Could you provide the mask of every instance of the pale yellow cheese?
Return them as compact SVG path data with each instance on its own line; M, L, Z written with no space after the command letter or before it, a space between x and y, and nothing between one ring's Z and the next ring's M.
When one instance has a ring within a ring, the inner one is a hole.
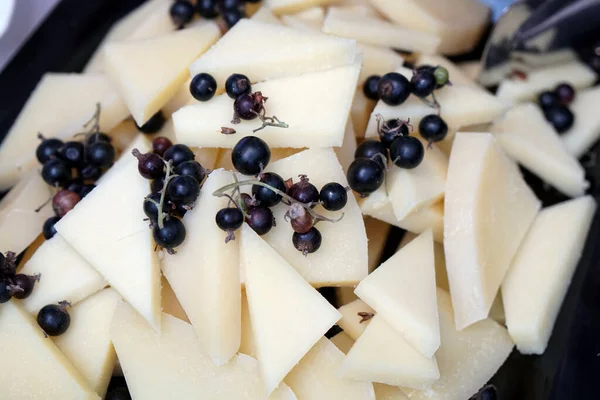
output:
M335 147L334 150L338 159L338 160L344 171L347 171L349 166L354 160L354 155L357 148L357 143L355 134L354 129L351 118L348 118L347 120L342 143L340 147Z
M484 32L489 20L489 8L483 4L475 0L371 0L372 5L388 18L403 27L433 34L441 38L441 42L437 51L443 54L458 54L467 53L475 47Z
M565 133L561 137L568 151L576 157L580 157L593 145L594 145L600 136L600 118L598 118L598 113L594 105L600 103L600 87L595 87L584 91L578 92L574 101L569 107L575 117L573 126Z
M322 235L322 243L318 251L305 256L292 245L293 231L290 224L285 221L284 217L287 207L282 204L272 208L277 224L264 238L280 254L313 286L348 286L356 284L367 275L368 262L367 241L362 215L354 197L348 195L348 201L343 210L332 212L326 211L320 206L315 207L315 211L330 218L339 218L344 213L343 219L335 223L319 222L316 226ZM320 190L326 183L335 182L347 187L347 180L334 152L330 149L310 149L270 164L265 170L277 173L284 179L293 178L297 183L299 174L306 174L312 184Z
M137 167L137 160L133 157L118 161L104 176L102 182L73 209L55 225L60 235L84 258L156 329L160 328L161 301L160 296L160 267L151 231L142 208L143 198L149 194L149 182L140 176ZM142 136L135 147L142 153L149 151L149 145Z
M435 53L440 43L440 38L436 35L409 29L372 17L362 17L348 14L332 8L328 10L323 26L323 32L330 34L355 40L361 43L400 50L427 53Z
M576 158L568 153L562 141L552 126L545 118L539 107L532 103L525 103L516 106L508 111L502 119L494 122L491 129L496 139L509 156L545 181L558 189L563 193L573 197L582 195L589 186L585 178L585 171Z
M111 288L107 288L95 294L68 310L71 320L68 330L63 334L53 338L54 343L67 358L71 361L73 365L87 380L89 384L100 397L104 397L110 380L116 359L116 355L110 337L110 328L115 309L121 297L118 293Z
M422 355L404 340L402 336L398 333L378 315L372 318L370 323L357 340L346 356L339 371L339 375L346 378L363 381L383 383L394 386L401 386L418 389L425 389L430 387L440 376L435 357L429 358Z
M322 25L325 17L325 10L321 7L312 7L299 12L292 15L299 19L304 21L309 22L315 25L320 26Z
M130 393L134 399L155 400L170 398L175 399L194 399L200 396L204 400L238 399L243 400L265 400L263 383L260 377L258 363L251 357L244 355L237 355L228 363L219 367L214 364L199 342L192 326L167 314L163 314L161 334L156 333L127 303L122 302L117 308L111 328L111 337L125 376ZM283 384L269 399L274 400L292 400L297 399L289 388Z
M46 305L66 301L73 305L105 287L107 283L86 260L79 255L58 233L54 237L44 242L19 273L33 276L40 273L40 280L35 283L34 289L29 297L21 301L25 309L32 314L37 314L40 309Z
M358 90L362 90L362 85L369 76L376 75L382 76L389 72L394 71L403 65L404 59L400 54L388 48L374 46L363 44L359 44L358 47L363 53L363 66L358 81L360 86Z
M368 0L360 4L361 3L353 4L347 4L343 2L341 4L330 8L335 8L336 12L340 15L346 15L350 17L368 17L381 19L379 13L374 9L370 5Z
M582 253L597 205L592 197L586 196L549 207L540 212L516 255L502 286L502 296L505 308L507 327L520 352L526 354L542 354L545 350L559 311Z
M285 26L301 31L308 32L321 32L321 26L311 21L307 21L299 18L293 15L281 15L281 20Z
M162 268L165 275L191 322L204 348L216 365L226 364L239 350L241 333L241 300L239 254L239 232L235 240L225 243L226 233L215 224L215 215L221 209L227 207L229 200L225 197L216 197L211 194L221 187L233 182L232 174L224 170L214 170L209 176L204 184L194 209L187 212L183 219L187 232L186 239L173 255L165 255L162 261Z
M433 55L423 54L418 58L417 66L425 65L438 66L442 66L448 70L450 83L455 84L469 86L482 89L475 81L476 77L472 77L468 75L458 66L451 61L444 57L439 55Z
M137 124L141 126L175 95L188 76L188 66L217 40L220 35L218 26L212 22L207 22L170 34L154 38L108 44L105 50L105 60L108 73L119 89L124 98L131 113Z
M329 5L329 4L334 3L339 0L265 0L264 5L272 10L275 14L286 14L297 13L308 9L312 9L313 7Z
M337 334L329 340L337 347L337 348L345 354L350 350L354 343L354 338L353 340L347 333L342 331Z
M381 318L401 335L414 348L427 357L432 357L440 345L440 332L436 300L436 290L434 244L432 234L430 230L421 234L380 266L366 278L361 281L355 290L356 295L374 309Z
M130 144L134 141L139 133L138 129L133 120L128 119L124 121L107 133L111 138L111 143L115 148L122 155L124 150L128 148Z
M261 367L261 372L265 385L265 392L268 396L275 390L287 374L341 316L307 281L272 248L246 224L241 227L240 264L245 274L247 299L258 359Z
M464 75L469 78L476 82L481 72L482 66L481 62L478 60L476 61L469 61L458 64L458 66Z
M428 390L412 392L409 399L429 400L467 399L478 391L482 386L488 382L508 357L514 346L505 328L489 318L481 321L461 331L455 330L452 306L449 294L439 288L437 294L441 333L441 345L436 357L440 372L440 379Z
M262 123L258 118L250 121L243 120L238 124L232 124L234 101L225 94L219 96L208 102L189 105L174 113L173 117L177 141L191 146L232 148L243 136L256 135L263 139L272 147L323 147L338 146L342 144L344 132L360 69L360 61L353 64L338 68L299 76L276 79L253 85L253 90L258 91L269 98L265 105L266 116L275 116L287 124L289 128L267 127L255 133L254 130L261 127ZM221 133L221 127L229 127L235 129L236 133L227 135ZM322 87L335 87L337 90L323 91Z
M375 400L375 395L372 383L355 381L338 377L337 372L344 358L344 353L337 348L333 343L323 336L291 371L284 380L294 392L298 400L338 399L351 400Z
M24 252L17 266L17 271L20 271L38 249L46 240L43 235L44 234L39 234L35 240L28 246Z
M301 32L292 28L251 20L242 19L220 40L205 54L193 63L190 70L192 76L202 72L209 73L216 79L219 87L223 87L227 78L233 73L244 73L254 82L277 78L300 75L334 68L353 63L356 55L356 46L353 40L332 37L318 33Z
M161 289L162 311L179 319L188 323L190 322L182 306L176 296L174 292L167 279L163 276L161 280Z
M372 112L376 105L376 101L370 99L365 96L361 86L356 91L351 107L351 112L350 117L351 117L357 138L361 138L365 137L365 132Z
M55 216L50 202L46 202L54 195L54 190L44 182L38 170L30 170L0 201L0 252L5 254L8 250L18 254L25 250L39 235L47 218Z
M343 317L337 323L352 339L357 340L364 331L371 321L371 318L366 314L375 314L375 311L362 300L361 299L357 299L337 309ZM359 315L359 313L365 313L365 315Z
M216 169L221 168L230 171L235 171L235 167L233 165L231 157L232 149L229 148L219 149L218 155L216 159L214 168ZM271 148L271 157L270 162L272 163L281 159L286 158L297 153L304 151L304 149L286 148Z
M33 168L39 166L35 153L40 141L36 135L41 132L45 137L57 137L67 141L73 134L83 131L83 126L92 116L96 110L96 104L101 103L100 130L109 131L127 117L129 111L113 84L104 75L98 74L81 75L75 74L47 73L41 80L21 111L17 119L2 142L0 149L0 192L8 189Z
M0 399L55 400L71 399L76 400L99 400L100 398L88 384L86 380L57 347L50 338L46 336L37 323L16 301L11 301L2 305L2 309L0 313L0 351L3 355L0 362L0 366L3 372L0 376Z
M446 268L444 248L442 243L435 242L434 245L435 278L436 282L436 286L445 290L449 292L449 285L447 273ZM397 250L398 251L407 245L413 240L419 236L407 230L403 236Z
M489 318L490 318L502 325L506 325L506 320L505 311L502 299L502 294L501 289L497 295L492 304L489 314Z
M255 358L257 357L256 350L256 344L254 338L254 334L252 328L250 313L245 289L242 290L241 313L241 341L239 351L241 353L249 355Z
M556 85L563 82L569 83L576 89L583 89L592 85L596 80L596 74L586 65L579 61L572 61L568 63L537 69L527 73L526 79L514 78L506 79L500 83L497 91L497 95L500 99L504 99L515 102L534 100L539 93L545 90L553 90Z
M450 158L445 198L444 243L447 269L455 314L456 329L460 330L487 317L492 303L516 252L539 209L540 203L523 179L516 164L505 155L490 133L457 133Z
M250 19L264 23L274 24L277 25L281 25L281 21L275 16L269 8L262 6L255 14L254 13Z

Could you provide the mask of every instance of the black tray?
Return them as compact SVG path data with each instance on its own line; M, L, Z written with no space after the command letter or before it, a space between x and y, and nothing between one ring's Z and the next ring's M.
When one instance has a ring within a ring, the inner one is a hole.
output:
M600 212L595 218L583 255L561 310L546 352L541 356L522 356L515 350L491 381L497 387L499 399L513 400L580 399L600 399L600 391L597 387L600 376L600 258ZM45 72L80 72L114 21L141 4L143 0L63 0L26 43L15 57L0 74L0 140L4 137L30 94ZM543 183L525 170L525 177L546 207L566 199L554 190L545 190ZM584 160L592 187L589 192L598 200L600 192L600 167L587 155ZM382 257L387 258L394 252L403 234L402 230L393 228ZM462 56L456 60L476 59L481 53L482 46L471 54ZM322 290L335 305L336 300L331 290ZM595 145L593 154L599 149Z

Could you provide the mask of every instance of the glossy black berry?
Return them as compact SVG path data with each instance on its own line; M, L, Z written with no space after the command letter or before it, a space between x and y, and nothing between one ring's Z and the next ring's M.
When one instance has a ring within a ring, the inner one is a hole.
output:
M244 1L242 0L217 0L218 8L223 12L227 10L235 9L239 9L243 7Z
M151 183L151 191L154 193L159 192L163 189L165 177L161 177L161 178L153 180Z
M556 94L560 103L564 105L568 105L574 100L575 96L575 90L570 84L566 83L562 83L557 85L555 89Z
M16 274L12 279L13 285L17 286L22 290L15 290L12 296L18 299L24 299L30 296L33 290L34 286L34 279L24 274Z
M96 132L89 135L87 137L85 141L86 145L88 146L94 143L98 142L102 142L111 143L112 139L110 136L104 133L100 132Z
M260 103L256 102L254 97L250 94L245 94L238 96L234 102L234 111L235 115L241 119L246 120L252 120L257 118L263 106Z
M541 108L544 110L548 109L555 106L559 105L559 99L556 93L552 91L544 91L538 95L538 102Z
M11 291L10 291L9 287L10 283L6 280L0 280L0 303L4 303L9 302L12 297Z
M401 168L408 169L416 168L422 161L424 157L424 146L417 138L409 136L401 136L394 141L390 149L390 158L395 165Z
M494 385L486 385L470 398L469 400L496 400L498 399L497 390Z
M89 194L96 186L97 185L91 184L87 184L83 186L79 192L78 192L81 198L83 198Z
M186 161L178 165L175 169L175 174L182 176L190 176L196 179L198 183L202 183L207 174L206 175L206 170L202 167L200 163L194 160Z
M270 189L259 185L252 185L252 193L256 200L258 200L262 206L268 207L272 207L276 205L281 201L282 197L274 192ZM286 192L285 184L283 179L279 174L268 172L261 175L260 181L284 193Z
M131 396L127 387L117 387L108 390L105 397L105 400L132 400Z
M354 158L367 158L372 159L379 162L383 166L387 165L388 155L388 150L382 142L375 140L367 140L358 146L354 154Z
M72 173L71 169L65 161L61 159L51 159L45 163L42 169L42 177L44 181L48 184L52 186L62 186L72 179Z
M190 93L196 100L201 101L207 101L213 98L216 92L217 88L217 83L213 76L207 73L200 73L195 76L192 80L190 84Z
M242 213L238 208L232 207L227 207L229 208L224 208L218 211L215 217L216 225L221 229L225 231L234 231L240 228L244 221L244 217Z
M426 71L415 71L412 77L410 82L411 92L415 95L419 97L426 97L432 94L436 88L437 84L436 79L434 73Z
M251 228L259 235L263 235L269 232L274 225L274 217L272 212L269 208L260 206L250 208L247 212L248 216L246 217L246 221Z
M336 182L332 182L323 186L320 191L319 198L324 208L330 211L337 211L343 209L347 203L348 197L346 188L340 184Z
M6 258L3 253L0 252L0 270L1 272L4 268L6 260Z
M237 171L245 175L256 175L262 171L268 164L271 157L271 152L269 147L266 142L259 138L254 136L248 136L241 139L235 146L232 151L232 163Z
M239 96L243 94L247 94L251 92L251 83L249 79L246 75L236 73L228 77L225 84L226 93L230 98L235 99Z
M48 336L59 336L66 332L70 325L70 316L63 305L50 304L45 306L38 312L37 319L38 324L45 332Z
M92 180L94 181L98 179L102 176L102 170L99 166L91 165L86 165L85 167L80 170L80 176L85 180Z
M165 168L165 165L162 158L158 155L153 153L149 153L141 154L137 149L133 149L132 154L138 159L138 171L143 178L150 179L157 179L163 176Z
M306 256L307 255L315 252L321 247L322 241L322 236L318 229L313 227L305 233L294 232L292 236L292 242L295 248Z
M165 152L163 157L165 161L172 161L173 166L177 167L180 164L186 161L191 161L195 159L195 156L191 149L187 146L182 144L177 144L172 146L167 150Z
M448 126L442 118L436 114L426 115L420 122L419 125L419 132L422 137L426 140L430 142L437 142L443 140L446 136L448 132Z
M372 100L379 100L378 89L378 84L381 78L381 77L377 75L373 75L368 77L365 81L363 85L363 92L366 97Z
M381 129L379 133L381 142L386 148L390 148L394 140L399 136L409 136L409 128L408 124L404 121L397 119L392 119L385 122Z
M160 203L161 195L158 191L157 193L152 193L147 196L143 201L143 210L145 214L150 220L155 221L158 219L158 204Z
M295 183L288 189L287 194L291 197L300 202L305 204L316 203L319 201L319 191L314 185L309 182L309 178L302 174L299 181Z
M55 213L58 217L62 217L75 207L81 199L80 195L76 192L66 189L62 189L55 194L52 199L52 206Z
M172 5L170 9L170 15L173 22L177 27L183 26L188 23L193 19L194 11L194 7L190 1L184 0L176 0Z
M217 0L198 0L196 5L196 9L201 17L208 19L212 19L218 17L219 13L217 6Z
M186 239L186 230L182 221L176 218L171 218L163 220L163 228L160 228L158 222L153 229L153 238L157 245L167 249L172 249L180 245Z
M562 105L558 105L550 108L544 111L546 119L552 124L555 130L559 133L563 133L570 129L573 125L574 121L574 116L567 106Z
M222 15L225 22L228 28L232 28L234 26L242 19L246 17L245 11L240 9L229 9L224 11Z
M146 134L152 134L157 132L161 130L165 123L166 119L163 113L160 110L152 116L149 120L145 122L142 126L136 125L139 131Z
M111 166L115 159L115 150L113 146L109 143L105 142L96 142L88 147L86 151L86 160L89 164L94 165L100 167L107 167Z
M393 72L385 75L379 80L377 88L379 97L385 104L395 106L402 104L407 99L410 94L410 83L407 78L400 74L395 72Z
M164 137L161 136L154 139L152 143L152 149L154 153L162 157L163 157L164 153L171 147L173 146L173 143L168 138Z
M42 139L36 150L36 156L39 162L43 164L49 161L52 157L56 156L59 150L63 146L63 142L58 139L52 138L50 139Z
M80 178L75 178L67 183L64 188L73 192L79 193L79 191L83 188L84 184L83 180Z
M60 217L56 216L54 216L49 218L44 222L42 230L43 235L46 240L51 239L56 233L55 225L60 219Z
M200 184L193 176L176 176L169 181L167 188L167 193L170 200L176 203L187 204L193 204L196 200L200 192Z
M368 195L380 188L384 180L384 169L381 164L373 160L365 158L358 158L352 162L348 169L347 174L348 183L352 190L353 190L361 195Z

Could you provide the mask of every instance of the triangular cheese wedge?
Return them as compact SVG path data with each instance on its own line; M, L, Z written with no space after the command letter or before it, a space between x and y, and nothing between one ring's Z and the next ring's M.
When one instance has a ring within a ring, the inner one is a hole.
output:
M355 340L351 337L344 331L337 333L334 337L333 336L330 340L337 348L345 354L349 351L354 344Z
M373 316L375 315L375 311L361 299L357 299L337 309L343 317L336 323L340 328L354 340L358 339L362 334L371 321Z
M344 360L344 354L328 339L323 336L292 370L284 380L294 392L299 400L320 399L369 400L375 400L375 395L372 384L368 382L360 382L342 378L337 375L337 371Z
M97 102L101 104L100 127L101 131L108 131L117 125L128 116L128 110L114 85L104 75L94 74L89 75L48 73L42 79L33 92L0 146L0 191L6 190L16 183L23 175L39 164L36 158L36 149L40 142L36 135L41 132L45 137L56 137L67 140L70 136L83 130L83 125L95 114Z
M107 71L121 92L133 117L138 125L142 125L176 94L180 87L188 77L187 69L191 63L217 40L220 34L218 27L213 22L208 22L163 36L135 41L128 41L108 44L104 50Z
M342 211L329 212L317 205L316 210L329 218L339 218L343 212L345 216L337 223L320 222L317 226L322 235L322 244L318 251L305 256L294 247L291 239L293 234L292 226L283 219L288 208L282 203L272 209L278 225L262 237L313 286L351 286L363 279L368 274L368 263L367 240L362 216L354 196L348 196L348 202ZM277 173L285 179L291 178L298 182L298 175L305 174L309 177L310 182L319 189L328 182L336 182L344 186L348 185L345 175L332 149L310 149L270 164L265 170Z
M366 79L372 75L377 75L381 76L402 66L404 61L403 57L398 53L388 48L381 47L362 44L358 44L358 48L363 52L363 66L359 78L359 84L362 85Z
M90 264L71 247L58 233L54 237L44 242L20 272L31 276L39 274L41 279L36 283L33 291L30 296L22 301L24 308L31 313L37 314L40 309L46 305L66 301L73 305L105 287L107 283Z
M595 144L600 136L600 119L596 108L592 106L600 101L600 87L595 87L584 91L578 92L574 101L569 107L575 116L575 120L573 126L565 133L561 137L565 146L569 152L578 158L585 154L586 151Z
M265 400L263 385L256 360L246 355L237 355L228 363L219 367L214 364L199 342L192 326L167 314L163 314L161 334L156 333L127 303L122 302L116 309L111 329L111 337L124 372L128 388L134 399L155 400L170 398L177 399L194 399L201 395L203 400L239 399L244 400ZM295 400L293 393L286 385L282 385L269 398L275 400Z
M163 276L161 280L161 289L162 311L179 319L188 323L190 322L185 311L176 296L174 292L167 279Z
M339 371L340 376L351 379L388 384L394 386L403 386L418 389L425 389L431 386L440 376L435 357L430 359L422 355L403 339L401 335L385 322L382 317L376 315L348 353Z
M372 112L376 105L375 101L367 98L360 87L356 90L351 109L351 118L358 138L361 138L365 136L365 131L369 121Z
M338 146L342 144L346 122L353 98L360 67L360 62L339 68L297 76L271 80L254 85L251 90L260 92L269 99L265 105L267 115L277 117L288 125L288 128L267 127L256 133L253 131L263 126L259 118L249 121L242 121L238 124L232 124L233 110L233 100L226 94L220 95L208 102L196 102L181 109L173 114L177 141L193 146L210 147L233 148L242 136L257 135L267 142L272 147L325 147ZM221 133L221 127L232 127L237 134L225 135ZM324 92L320 89L326 86L336 87L336 90Z
M13 300L2 305L0 313L0 350L3 355L0 361L0 366L3 372L0 376L0 399L58 400L67 399L100 400L100 398L88 384L86 380L68 360L64 355L39 327L33 317L28 314L17 301Z
M241 340L239 351L241 353L249 355L256 358L257 357L256 350L256 344L254 338L254 334L252 328L250 313L248 305L248 302L245 290L242 290L242 302L241 325L242 329Z
M545 181L567 195L574 197L582 195L590 184L585 180L585 171L576 158L569 154L557 133L546 119L538 106L531 103L525 103L514 107L508 111L502 119L494 122L491 129L498 142L512 158Z
M319 6L323 6L328 5L335 2L335 0L265 0L265 6L269 8L274 12L278 14L287 14L300 13L307 10L310 10L314 7Z
M160 266L154 242L142 207L143 199L149 192L149 182L140 176L137 167L137 160L132 156L117 162L104 176L96 188L89 194L72 210L55 225L60 235L82 256L156 329L160 328L161 301L160 296ZM141 153L149 152L149 145L143 136L135 144Z
M407 342L426 357L432 357L440 345L440 335L436 297L434 245L432 233L428 230L412 241L384 263L360 283L355 290L356 294L370 306L393 328L402 335Z
M539 213L521 246L502 285L502 297L505 307L507 327L520 352L524 354L542 354L546 348L563 301L582 253L597 206L596 202L590 195L545 208ZM560 234L565 228L570 233L566 236Z
M240 270L238 254L239 239L225 243L226 233L215 224L215 216L218 211L227 206L229 199L211 195L219 188L233 182L232 173L222 170L214 170L209 176L204 184L194 209L187 212L183 219L187 233L186 239L173 255L166 255L163 261L163 271L165 275L187 314L205 350L217 365L221 365L229 361L237 352L240 345L241 325L241 303Z
M242 19L216 44L207 52L192 64L190 71L192 76L202 72L211 74L217 81L219 87L223 87L227 78L233 73L243 72L254 82L303 74L330 69L354 63L356 55L355 41L333 37L317 33L302 32L292 28L252 20Z
M261 372L265 385L265 391L268 396L274 391L287 374L340 317L339 313L313 288L304 280L300 274L246 224L241 228L240 262L245 273L247 298Z
M516 164L505 155L490 133L457 133L450 158L445 198L444 243L447 269L455 315L456 329L461 330L475 322L487 318L490 308L511 261L532 223L540 207L540 203L533 192L524 181Z
M434 246L435 270L435 274L436 286L445 290L450 291L449 287L448 278L446 270L445 257L443 244L435 241ZM401 241L396 251L398 251L407 245L413 240L419 236L411 232L407 231L403 236Z
M263 23L278 25L282 24L280 20L276 17L268 7L262 6L256 13L252 15L250 19L256 21Z
M293 16L299 19L316 25L321 26L324 20L325 16L325 12L323 8L318 6L315 6L293 14Z
M110 337L110 328L115 309L121 297L118 293L109 287L97 293L68 310L71 318L71 323L67 331L63 334L53 338L54 343L72 363L75 368L86 378L89 384L102 399L106 392L116 360L116 355Z
M354 160L354 154L357 147L357 143L355 134L351 119L348 117L346 124L343 141L341 147L335 147L334 150L338 158L339 162L345 172L348 168Z
M0 252L4 254L9 251L19 254L27 248L39 235L46 219L54 215L51 203L45 200L53 196L53 190L43 180L39 171L33 170L22 178L0 201Z

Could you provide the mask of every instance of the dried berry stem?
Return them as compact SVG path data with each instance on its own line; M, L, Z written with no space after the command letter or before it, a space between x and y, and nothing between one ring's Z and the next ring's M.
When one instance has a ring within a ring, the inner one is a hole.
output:
M288 124L279 120L275 115L272 117L268 117L259 114L258 116L262 123L262 126L258 128L253 130L253 134L269 126L273 127L284 128L289 128Z
M164 229L164 215L163 211L166 194L166 189L169 182L174 176L171 172L172 168L172 160L167 161L169 162L165 162L166 166L166 172L165 179L161 193L160 202L158 205L158 225L160 229Z
M369 312L358 312L357 315L361 317L361 319L359 323L362 323L367 321L374 317L374 314Z
M379 158L384 166L383 170L384 174L384 184L386 196L389 196L388 185L388 174L389 168L387 164L387 158L383 155L381 153L377 153L370 159ZM397 160L393 160L394 163Z
M83 125L86 129L91 123L91 127L89 132L87 133L94 133L99 132L99 121L101 110L101 105L100 103L96 103L96 110L93 115L91 119Z

